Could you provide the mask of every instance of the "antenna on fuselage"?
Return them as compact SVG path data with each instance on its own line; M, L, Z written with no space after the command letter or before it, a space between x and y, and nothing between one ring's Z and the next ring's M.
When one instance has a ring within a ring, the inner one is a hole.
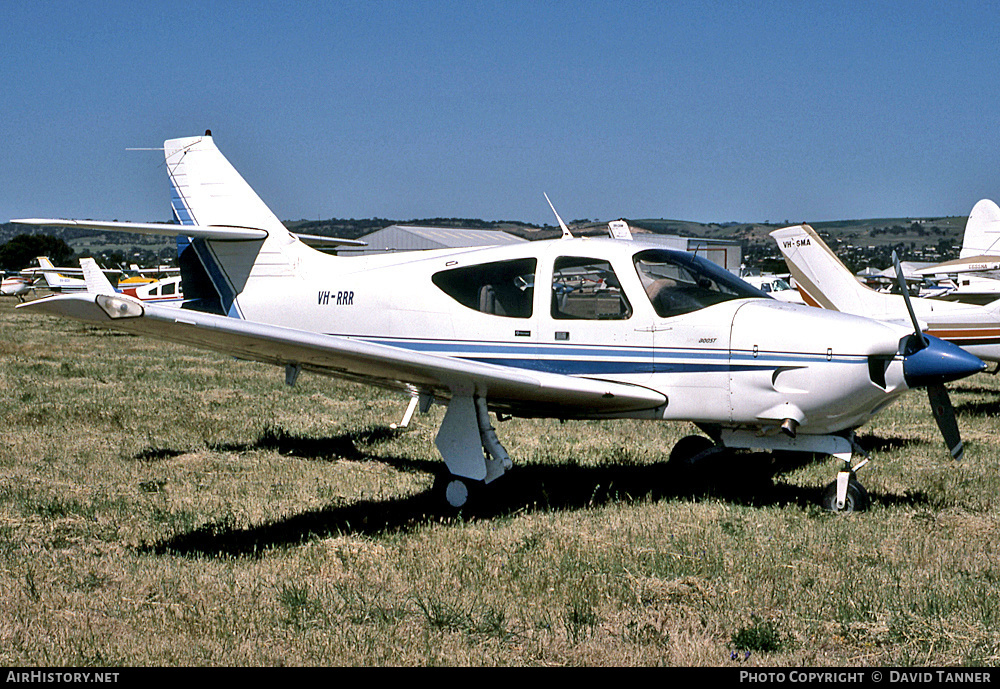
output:
M571 238L573 237L569 229L563 221L554 207L547 194L543 192L543 195L550 206L555 216L562 231L562 238L565 239Z

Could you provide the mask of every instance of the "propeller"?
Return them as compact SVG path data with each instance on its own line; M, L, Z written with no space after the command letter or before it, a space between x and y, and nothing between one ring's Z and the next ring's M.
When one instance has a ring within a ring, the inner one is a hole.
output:
M892 256L897 281L914 329L914 335L910 337L904 349L904 377L910 387L926 387L933 415L951 454L956 461L960 461L965 453L954 410L944 383L984 370L987 366L984 362L955 345L923 333L913 307L899 260L895 251Z

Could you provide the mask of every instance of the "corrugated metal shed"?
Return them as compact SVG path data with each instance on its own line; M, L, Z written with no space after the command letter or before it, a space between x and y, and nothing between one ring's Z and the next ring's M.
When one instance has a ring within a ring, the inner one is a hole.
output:
M361 253L378 253L434 249L505 245L528 241L504 231L457 228L441 228L420 226L392 225L359 238L368 245L355 251L347 247L337 252L342 255Z

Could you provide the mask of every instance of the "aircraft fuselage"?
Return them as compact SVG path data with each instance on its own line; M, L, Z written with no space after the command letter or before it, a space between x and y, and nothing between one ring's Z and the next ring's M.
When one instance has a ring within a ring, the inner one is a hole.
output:
M637 266L637 254L663 260L677 254L648 243L576 238L490 249L443 250L337 258L313 253L300 263L300 279L252 274L237 301L241 315L248 320L354 338L405 349L530 370L612 380L658 390L666 399L666 405L624 413L595 409L586 417L617 416L687 420L706 425L775 427L786 419L793 419L802 433L829 433L861 425L888 402L906 390L898 344L908 331L896 326L773 300L745 285L745 294L719 294L709 290L660 314L649 295L649 278ZM490 398L490 408L526 416L551 415L526 401ZM675 268L652 261L668 281Z

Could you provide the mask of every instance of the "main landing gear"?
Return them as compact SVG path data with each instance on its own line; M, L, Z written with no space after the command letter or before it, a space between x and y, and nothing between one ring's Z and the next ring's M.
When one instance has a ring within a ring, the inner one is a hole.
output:
M490 422L486 401L483 397L468 395L454 395L449 402L445 416L435 440L435 444L444 459L448 473L440 475L435 482L434 492L444 497L449 507L460 508L469 505L483 493L485 486L504 474L512 465L508 454L499 441Z
M453 475L446 471L442 471L436 476L432 489L432 493L436 500L442 500L451 508L458 509L475 506L480 503L487 489L485 482Z

